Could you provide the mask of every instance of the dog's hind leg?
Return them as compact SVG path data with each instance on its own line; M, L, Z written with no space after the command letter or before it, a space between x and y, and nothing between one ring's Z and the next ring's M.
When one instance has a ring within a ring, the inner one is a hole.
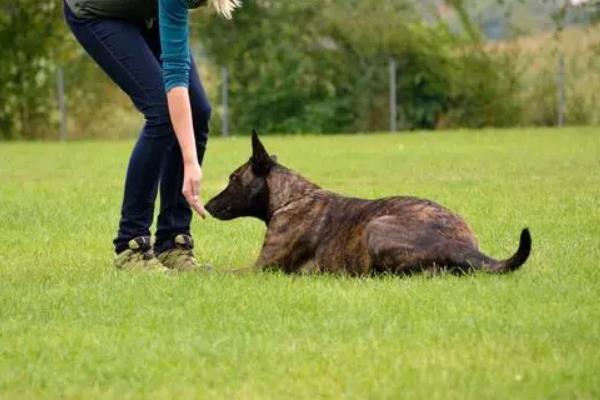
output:
M518 251L511 258L501 261L496 260L480 252L474 237L466 234L462 226L449 226L443 227L438 224L412 224L401 217L391 216L386 216L375 219L368 224L365 231L368 249L371 260L371 266L374 272L388 272L406 274L422 271L445 269L458 273L481 270L493 273L506 273L518 269L528 258L531 248L531 238L527 229L522 232Z
M374 219L365 228L366 241L371 261L371 269L376 273L410 274L426 270L430 270L449 265L449 260L440 258L440 249L444 248L445 239L423 228L423 225L416 227L404 218L393 216L385 216Z

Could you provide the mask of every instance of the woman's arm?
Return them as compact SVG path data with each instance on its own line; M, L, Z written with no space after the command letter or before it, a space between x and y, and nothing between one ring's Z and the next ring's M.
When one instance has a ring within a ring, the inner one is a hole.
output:
M182 192L189 204L198 214L204 218L206 217L206 212L200 197L200 189L202 178L202 170L198 162L196 146L191 114L191 110L188 89L184 87L176 87L167 92L167 99L169 108L169 112L177 139L183 156L184 176Z
M200 198L200 188L202 177L202 171L198 161L188 89L189 82L190 60L188 37L189 33L188 22L188 7L187 0L159 0L159 24L162 53L161 57L164 81L170 117L182 153L184 166L184 178L182 192L191 207L202 217L206 217L206 212Z

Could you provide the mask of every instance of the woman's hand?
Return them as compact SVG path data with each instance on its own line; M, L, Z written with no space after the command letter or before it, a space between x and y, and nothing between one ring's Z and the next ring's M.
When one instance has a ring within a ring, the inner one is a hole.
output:
M202 176L202 170L197 161L195 162L189 162L184 164L184 176L182 192L188 203L202 218L206 218L207 213L201 200L200 195Z

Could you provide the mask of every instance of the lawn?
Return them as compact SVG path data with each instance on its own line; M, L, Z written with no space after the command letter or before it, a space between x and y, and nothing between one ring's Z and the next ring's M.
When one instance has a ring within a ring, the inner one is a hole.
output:
M118 217L124 172L132 142L0 143L0 398L193 398L276 399L351 398L496 399L600 398L600 130L587 128L364 135L263 137L265 144L283 162L325 187L350 195L371 198L396 194L409 194L433 199L462 214L477 233L484 252L501 259L516 251L520 229L528 225L533 237L532 257L519 272L505 276L488 275L358 279L329 276L296 277L270 273L246 277L195 274L162 276L117 272L112 266L111 243ZM256 258L265 228L256 220L225 222L195 219L194 230L200 258L221 269L247 266ZM249 138L213 139L205 164L204 199L223 189L229 172L249 158Z

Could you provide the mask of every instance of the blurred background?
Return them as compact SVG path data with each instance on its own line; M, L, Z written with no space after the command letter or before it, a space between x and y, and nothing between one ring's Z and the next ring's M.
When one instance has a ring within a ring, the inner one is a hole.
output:
M212 135L248 133L254 126L267 133L321 133L426 130L493 127L586 125L600 125L600 2L593 0L314 0L292 1L246 0L232 21L224 20L205 7L191 14L192 49L213 105ZM0 0L0 139L51 139L129 138L137 136L143 120L124 95L85 54L68 31L62 16L61 0Z

